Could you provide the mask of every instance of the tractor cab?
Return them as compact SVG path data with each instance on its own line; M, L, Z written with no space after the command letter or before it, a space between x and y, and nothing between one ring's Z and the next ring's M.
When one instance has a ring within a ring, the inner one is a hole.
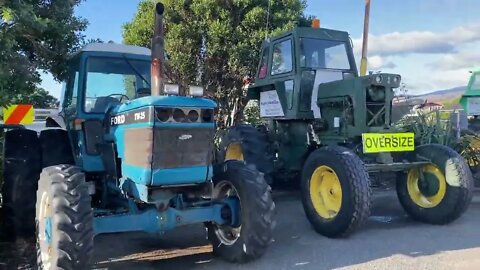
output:
M354 57L351 40L347 32L321 28L317 25L313 27L297 27L290 31L264 41L261 52L261 57L254 83L248 87L248 98L260 100L260 113L262 117L281 120L308 119L323 123L317 127L349 127L350 130L355 129L354 133L360 135L367 128L391 126L390 116L391 102L393 98L393 89L399 87L401 76L394 74L375 74L359 77ZM352 114L353 99L359 104L367 104L367 107L356 110L356 115Z
M150 94L150 50L146 48L108 43L95 43L87 45L73 55L69 61L68 79L64 86L66 90L62 92L62 109L66 116L70 116L74 114L104 114L107 107L111 104L120 104L136 98Z
M264 41L261 51L261 58L255 78L255 83L249 87L249 98L266 100L270 105L261 110L263 117L296 118L312 117L312 94L316 97L316 93L313 89L317 89L319 84L339 80L354 78L358 76L350 40L348 33L340 31L320 28L298 27L291 31ZM278 100L282 108L273 109L274 100Z
M211 162L213 147L212 143L215 130L213 110L216 105L213 101L203 98L203 88L194 86L188 90L188 96L179 96L179 86L163 82L161 94L151 96L152 71L152 54L149 48L109 43L96 43L85 46L69 60L69 74L61 104L60 114L71 139L75 160L87 172L105 172L114 178L123 178L125 193L142 194L143 201L151 201L149 190L153 187L194 183L202 183L212 178ZM113 165L111 160L117 160ZM108 156L108 160L101 159Z

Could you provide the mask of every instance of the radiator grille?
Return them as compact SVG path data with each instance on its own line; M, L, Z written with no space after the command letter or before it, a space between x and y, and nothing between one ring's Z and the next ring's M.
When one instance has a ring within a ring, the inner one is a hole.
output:
M164 128L155 128L153 136L153 161L152 168L156 169L165 168L172 168L209 165L213 147L214 128Z

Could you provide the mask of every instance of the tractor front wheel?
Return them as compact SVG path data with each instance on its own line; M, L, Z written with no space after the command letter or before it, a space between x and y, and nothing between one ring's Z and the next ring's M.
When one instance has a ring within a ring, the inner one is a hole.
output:
M331 238L346 236L365 223L370 215L371 195L371 190L369 184L369 177L365 167L360 158L347 148L336 146L327 146L319 149L310 154L304 166L302 173L302 181L301 186L303 207L308 219L318 233Z
M472 199L473 183L473 178L470 170L464 159L455 151L445 146L431 144L417 147L412 156L411 161L422 161L429 160L431 163L418 167L410 169L407 174L400 174L396 184L397 195L401 204L407 213L414 219L423 222L433 224L446 224L460 217L466 210Z
M254 165L246 165L242 162L238 161L228 161L215 166L213 179L215 186L213 196L215 200L219 201L227 199L234 199L238 200L238 209L228 209L221 215L231 216L236 215L234 224L228 224L220 225L213 223L207 223L208 237L212 244L214 254L228 261L239 263L247 262L258 258L262 256L272 240L272 235L275 224L273 220L275 205L272 199L270 186L265 182L262 174L256 170Z
M37 243L37 261L39 269L91 269L93 250L93 215L91 205L91 201L84 175L79 168L71 165L58 165L45 168L41 173L38 185L36 209Z

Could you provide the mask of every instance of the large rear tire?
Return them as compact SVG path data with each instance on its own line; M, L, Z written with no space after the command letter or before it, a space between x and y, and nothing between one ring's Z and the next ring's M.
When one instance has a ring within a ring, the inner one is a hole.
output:
M397 180L396 188L398 197L401 204L407 213L415 220L432 224L447 224L459 218L467 209L472 199L473 189L473 178L470 170L464 159L456 152L451 148L441 145L430 144L417 147L410 159L412 161L420 161L429 160L432 162L419 168L411 168L407 174L400 174Z
M361 159L347 148L336 146L329 146L318 149L311 153L306 162L303 169L301 186L303 207L308 219L316 231L325 236L333 238L346 236L350 234L365 223L370 215L371 197L371 191L369 183L369 177L365 167Z
M13 241L19 238L27 239L35 237L35 196L37 188L38 179L41 169L42 161L39 140L35 131L24 129L17 129L6 132L4 144L4 164L2 193L4 217L5 235L8 240Z
M247 124L241 124L228 129L223 137L217 155L217 161L218 163L229 160L239 160L255 165L258 170L263 173L268 184L272 184L273 180L274 164L273 166L274 156L270 148L267 131Z
M215 184L214 193L215 200L222 200L228 197L233 197L239 200L239 209L230 210L232 214L238 213L240 224L218 225L214 223L207 223L208 236L213 246L213 250L214 254L230 262L243 263L262 257L272 240L272 235L275 224L273 217L275 209L275 205L272 199L270 187L265 181L262 175L251 165L246 165L242 162L238 161L228 161L214 167L214 176L213 180Z
M41 173L37 195L36 213L37 237L37 261L39 269L63 269L67 270L82 269L91 269L93 250L93 214L91 206L91 200L85 180L85 176L78 167L70 165L58 165L45 168Z

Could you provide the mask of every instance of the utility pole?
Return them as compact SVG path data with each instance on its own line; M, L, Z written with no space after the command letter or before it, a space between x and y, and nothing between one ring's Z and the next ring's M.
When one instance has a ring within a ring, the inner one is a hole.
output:
M363 39L362 52L362 56L360 70L360 74L361 76L365 76L367 72L367 61L368 41L369 25L370 5L370 0L366 0L365 11L364 24Z

